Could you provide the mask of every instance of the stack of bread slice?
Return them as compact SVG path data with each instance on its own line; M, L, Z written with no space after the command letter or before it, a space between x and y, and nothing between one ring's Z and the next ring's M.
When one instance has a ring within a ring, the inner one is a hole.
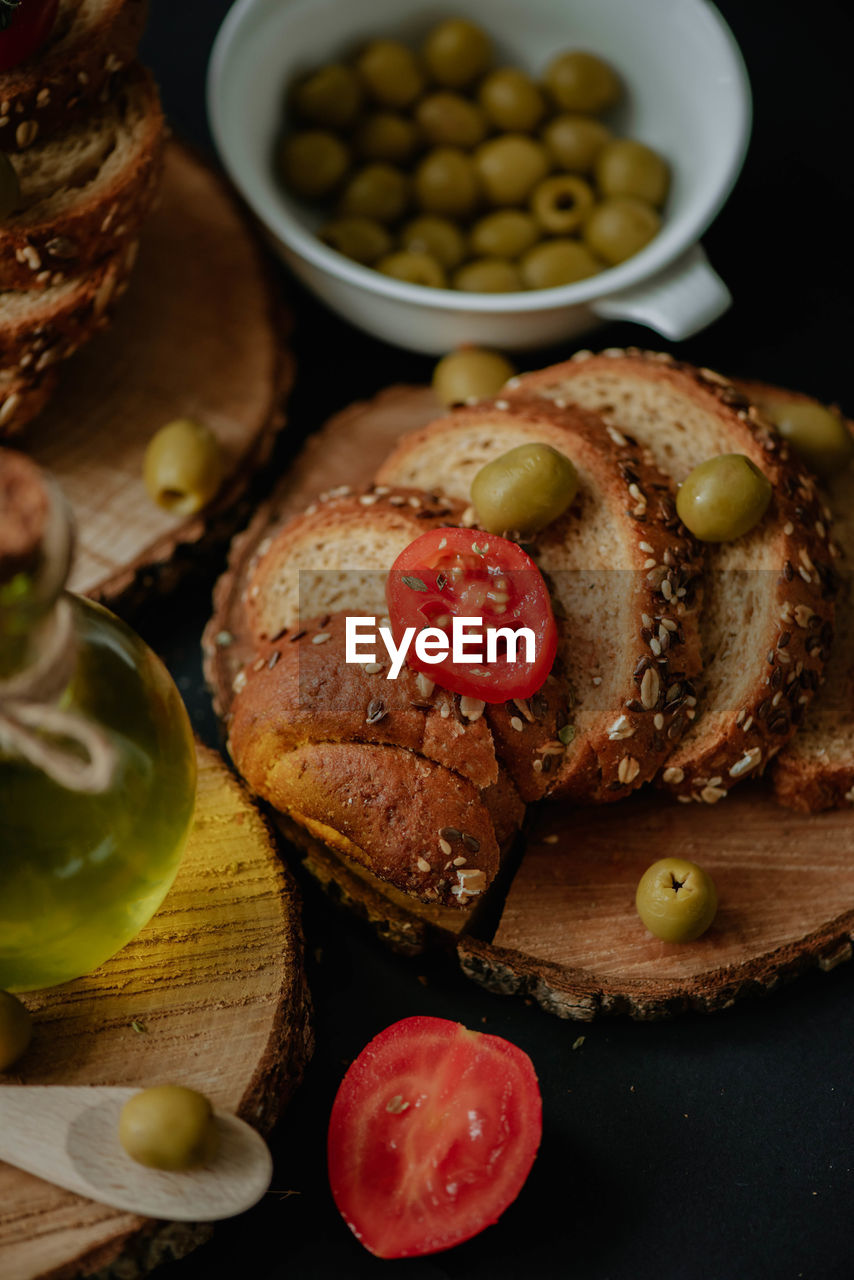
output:
M44 406L55 384L57 364L74 353L107 322L112 306L124 291L135 260L139 230L155 199L161 170L164 124L157 90L151 75L134 60L146 13L146 0L62 0L54 29L46 45L27 62L0 76L0 146L16 171L21 196L13 213L0 220L0 439L20 429Z
M756 384L739 384L656 353L611 350L513 379L497 399L453 410L401 439L366 490L335 489L265 538L248 569L240 609L254 652L237 675L227 718L233 760L252 788L282 813L297 840L319 842L424 904L472 906L490 884L529 804L545 796L589 804L615 801L651 781L685 803L718 804L735 786L769 772L780 801L807 809L854 803L854 600L850 564L832 539L834 519L843 550L854 559L854 471L837 477L825 494L788 449L760 405L785 393ZM477 528L469 503L472 478L483 465L522 443L547 442L574 460L580 488L568 511L534 538L528 548L549 584L560 633L558 659L542 690L529 699L494 705L450 693L405 667L398 682L387 680L387 660L354 667L344 661L344 617L385 613L385 577L400 551L423 532L445 525ZM675 491L692 467L710 457L735 452L747 455L772 483L772 503L758 527L733 543L697 546L675 515ZM832 643L840 565L839 638Z

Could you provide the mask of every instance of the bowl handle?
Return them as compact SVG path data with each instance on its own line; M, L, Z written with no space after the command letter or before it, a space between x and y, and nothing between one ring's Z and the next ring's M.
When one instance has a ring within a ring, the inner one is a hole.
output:
M594 301L590 305L595 315L608 320L628 320L644 324L669 339L677 341L687 338L704 328L726 311L733 301L729 290L710 265L702 247L698 243L674 263L647 282Z

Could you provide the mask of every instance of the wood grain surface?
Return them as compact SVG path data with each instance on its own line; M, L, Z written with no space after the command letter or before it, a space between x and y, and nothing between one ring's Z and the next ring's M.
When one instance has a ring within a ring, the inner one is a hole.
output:
M652 790L617 804L580 810L565 803L530 807L523 858L511 885L495 884L479 916L470 916L449 936L445 921L394 891L287 824L290 837L301 848L307 869L347 906L360 914L391 944L410 953L436 943L455 946L465 973L495 990L531 997L560 1017L588 1020L603 1012L650 1019L689 1008L711 1010L726 1006L738 996L772 989L784 978L815 964L827 969L851 956L854 933L854 812L801 815L778 807L761 783L745 784L719 806L680 805ZM320 491L343 483L366 484L399 435L422 425L440 410L429 388L394 387L335 416L315 435L246 531L234 540L228 570L217 586L214 616L205 633L206 673L220 715L227 717L233 677L251 652L240 602L256 547L282 519L305 507ZM693 858L707 868L718 883L722 906L712 932L692 945L673 946L651 938L633 909L637 881L651 861L671 853ZM498 915L498 927L486 937L482 922Z
M42 415L14 442L57 476L74 510L78 537L70 588L112 605L152 583L170 588L191 565L200 546L228 536L246 517L237 504L254 474L264 465L283 420L282 405L293 374L287 349L288 317L277 305L270 283L271 272L224 181L186 150L174 142L168 146L161 202L144 230L131 286L119 305L113 325L63 367L59 389ZM147 496L142 479L143 456L149 439L163 424L180 417L196 418L215 432L227 459L227 477L216 500L198 517L186 518L162 510Z
M267 826L219 756L199 746L200 770L195 824L176 882L159 912L137 938L92 975L57 988L23 996L36 1022L33 1043L13 1075L0 1076L3 1083L138 1086L172 1082L200 1089L218 1107L238 1114L263 1132L271 1127L300 1080L311 1046L296 890L278 859ZM66 1280L98 1270L132 1280L167 1258L182 1255L211 1235L211 1227L150 1221L88 1201L0 1163L0 1275L3 1280Z

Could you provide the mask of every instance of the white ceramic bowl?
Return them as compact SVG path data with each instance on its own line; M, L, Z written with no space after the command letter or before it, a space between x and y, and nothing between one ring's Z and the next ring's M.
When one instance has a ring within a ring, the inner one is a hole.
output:
M605 319L630 319L647 325L670 339L680 340L706 326L729 306L731 297L697 242L731 191L745 156L751 120L750 89L738 47L717 9L705 0L451 0L440 8L426 0L236 0L217 37L208 73L208 110L214 137L224 166L294 273L336 312L377 337L420 352L438 354L467 341L514 350L551 344L591 329ZM475 294L413 286L358 265L325 246L314 233L321 220L283 192L273 166L274 147L281 128L286 84L309 68L347 53L371 35L390 34L416 41L447 12L468 16L490 31L499 59L539 74L556 51L588 47L616 65L628 86L627 99L613 117L614 129L655 146L672 163L673 181L660 234L635 257L593 278L572 285L514 294Z

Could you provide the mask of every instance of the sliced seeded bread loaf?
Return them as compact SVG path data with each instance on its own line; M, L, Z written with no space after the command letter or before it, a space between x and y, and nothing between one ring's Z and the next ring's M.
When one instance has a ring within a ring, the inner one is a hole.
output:
M0 441L21 430L42 410L50 397L56 382L56 370L51 368L30 379L16 369L0 372Z
M259 646L258 655L239 676L231 717L228 746L238 769L254 791L317 838L396 887L429 903L464 907L486 890L497 872L501 853L522 821L524 807L500 768L486 720L471 721L460 714L460 700L430 685L405 666L397 680L385 679L385 666L345 664L344 615L339 613L301 626Z
M581 801L619 800L656 773L696 714L694 683L700 668L696 589L698 570L695 547L676 518L668 481L632 441L607 428L595 415L579 410L566 411L517 397L459 409L403 438L377 474L378 483L443 489L450 498L467 501L474 475L486 463L520 444L537 441L549 444L573 459L581 487L569 511L535 538L530 551L550 583L561 635L559 659L573 705L569 717L575 735L567 744L557 741L547 763L556 776L554 792Z
M125 290L136 255L136 242L132 241L117 254L101 263L84 277L76 277L45 289L0 292L0 369L12 378L15 371L30 378L73 354L108 321L110 309Z
M125 75L109 103L68 130L11 158L20 181L21 201L15 213L0 222L0 289L30 289L60 284L68 278L85 274L92 265L114 254L136 234L153 201L160 175L164 132L164 123L155 82L147 72L136 65Z
M251 631L258 646L284 635L299 642L303 618L346 612L377 616L382 622L386 611L385 588L387 574L398 554L419 535L441 525L460 525L464 509L463 503L418 490L378 485L361 494L336 490L287 523L261 547L248 578L245 603ZM557 732L569 721L569 706L565 682L551 675L535 698L488 706L480 700L446 694L425 675L417 676L417 709L429 713L442 700L456 725L467 727L475 741L486 734L492 755L507 769L520 796L528 802L549 792L555 779L555 759L565 753ZM374 673L383 689L395 682L385 680L389 662L381 647ZM313 714L311 705L288 712L296 723ZM335 644L323 650L327 662L339 661Z
M147 15L147 0L61 0L55 26L46 45L30 60L0 75L0 148L7 152L23 150L59 130L65 129L96 99L104 101L110 90L110 79L134 59Z
M807 812L854 805L854 464L819 485L833 518L833 536L842 553L836 564L841 582L836 604L835 635L822 686L807 711L798 733L777 756L772 765L772 780L778 800L789 807ZM787 399L816 403L811 397L758 383L738 383L758 406Z
M635 435L678 484L701 461L722 453L745 453L774 485L771 504L760 526L736 542L707 548L702 625L704 701L701 712L662 772L661 782L684 799L715 804L742 778L760 773L795 732L818 685L830 652L835 576L831 564L829 526L811 476L794 460L770 423L728 380L709 370L698 370L660 354L613 350L597 356L583 351L566 363L510 381L507 397L541 394L557 404L576 404L600 413L615 432Z

